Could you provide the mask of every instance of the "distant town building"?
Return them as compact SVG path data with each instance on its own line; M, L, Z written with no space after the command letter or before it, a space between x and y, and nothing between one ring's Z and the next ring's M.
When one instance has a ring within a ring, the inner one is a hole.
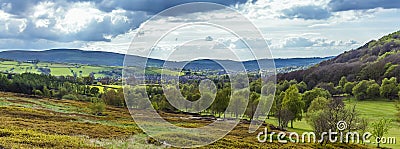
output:
M24 62L28 63L35 64L39 63L39 60L28 60Z

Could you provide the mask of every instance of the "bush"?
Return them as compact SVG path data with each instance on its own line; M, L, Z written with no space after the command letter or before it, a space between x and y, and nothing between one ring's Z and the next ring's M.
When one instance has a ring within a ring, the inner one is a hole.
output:
M69 94L62 96L62 99L73 100L78 100L78 97L76 95L72 94Z
M38 96L42 96L44 94L39 90L34 90L34 95Z
M89 108L90 108L90 109L94 115L104 115L101 113L103 113L106 107L106 104L103 102L99 101L99 102L92 103Z

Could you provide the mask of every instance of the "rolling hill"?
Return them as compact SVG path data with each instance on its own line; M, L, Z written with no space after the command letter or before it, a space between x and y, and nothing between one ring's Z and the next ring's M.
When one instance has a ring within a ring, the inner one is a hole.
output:
M52 50L38 51L28 51L18 50L6 51L0 52L0 58L13 60L20 61L37 60L49 62L64 63L72 63L94 65L118 66L122 66L124 59L125 55L116 53L96 51L86 51L75 49L50 49ZM294 66L300 67L301 66L309 66L320 62L328 59L332 57L317 58L303 58L281 59L275 59L275 64L277 68L289 67ZM196 60L189 63L185 67L185 69L198 70L203 70L207 69L212 70L218 70L223 69L219 65L211 60L205 59L200 60ZM258 66L257 61L253 60L251 61L245 61L243 63L247 70L258 70ZM155 67L162 67L164 63L164 60L153 59L149 59L148 66ZM233 61L227 60L219 60L222 64L227 65L236 66L242 63L242 62ZM138 61L142 61L146 58L143 57L130 55L129 57L133 62ZM172 62L172 67L176 66L177 67L183 63L188 63L186 62ZM267 59L263 59L258 61L261 63L269 60Z
M373 40L368 42L364 45L356 49L345 52L336 57L323 62L308 69L291 72L277 76L279 80L290 80L295 79L298 81L304 81L313 86L314 86L321 82L332 82L337 84L342 76L346 76L349 81L356 81L373 79L380 83L383 78L397 77L400 80L400 30L383 37L378 40Z

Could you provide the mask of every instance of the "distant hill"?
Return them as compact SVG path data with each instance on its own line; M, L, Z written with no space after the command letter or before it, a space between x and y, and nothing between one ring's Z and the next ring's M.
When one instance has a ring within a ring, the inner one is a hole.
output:
M123 66L124 57L125 55L116 53L96 51L86 51L75 49L50 49L52 50L38 51L28 51L20 50L6 51L0 52L0 58L15 60L20 61L37 60L50 62L65 63L73 63L95 65L118 66ZM332 57L327 57L323 58L303 58L281 59L275 59L275 64L277 68L296 66L298 67L303 66L309 66L331 58ZM198 70L210 69L211 70L218 70L222 69L218 64L210 60L205 59L203 60L199 60L193 61L189 63L185 67L185 69ZM157 67L162 67L164 63L164 60L153 59L149 59L148 66ZM257 61L247 61L243 63L248 70L257 70L258 66ZM228 65L236 66L242 62L233 61L227 60L222 60L218 62ZM130 55L130 59L133 61L141 61L145 59L144 57ZM172 62L172 66L176 65L177 66L182 63L187 63L185 62ZM260 64L264 61L269 61L266 59L258 61Z
M277 79L284 80L288 80L295 79L299 81L304 81L313 86L321 82L332 82L337 84L342 76L346 76L349 81L354 81L374 79L379 83L383 78L396 77L400 80L400 30L383 37L378 40L373 40L356 49L345 52L336 57L326 61L324 61L319 64L308 69L296 71L280 75Z

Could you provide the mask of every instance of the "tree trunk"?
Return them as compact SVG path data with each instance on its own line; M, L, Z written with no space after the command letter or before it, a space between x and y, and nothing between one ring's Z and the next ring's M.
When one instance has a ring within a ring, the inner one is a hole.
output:
M293 120L291 120L291 128L293 128Z

